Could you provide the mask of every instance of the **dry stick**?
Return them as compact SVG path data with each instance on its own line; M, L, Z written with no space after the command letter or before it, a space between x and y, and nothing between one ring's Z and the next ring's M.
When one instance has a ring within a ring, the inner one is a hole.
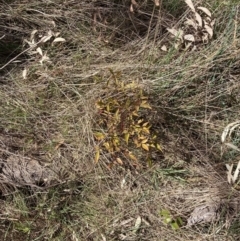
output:
M5 64L5 65L0 68L1 71L3 69L15 60L20 56L32 48L34 47L32 46L22 52L20 53L12 59Z
M162 21L161 16L162 5L160 6L156 4L156 0L155 2L156 6L159 6L158 17L157 24L155 28L154 41L154 45L156 42L157 36L159 33L160 26ZM158 3L159 5L159 2Z
M151 15L151 19L150 20L148 29L146 39L145 37L145 41L142 48L138 51L136 55L138 55L142 53L143 51L145 56L145 52L144 52L146 49L148 43L150 32L153 19L154 16L155 4L154 7L153 11Z
M204 125L205 143L205 153L208 154L208 140L207 125L208 118L207 118L208 102L208 88L209 82L208 80L206 84L205 95L205 118L204 123L205 121ZM210 120L209 121L210 123Z

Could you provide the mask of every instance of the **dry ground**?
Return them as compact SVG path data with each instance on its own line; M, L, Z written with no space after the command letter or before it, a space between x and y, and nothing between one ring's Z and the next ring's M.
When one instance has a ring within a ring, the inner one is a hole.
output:
M227 125L239 119L240 35L239 2L229 0L193 1L195 6L203 6L210 10L215 20L212 38L203 42L198 39L187 50L185 41L176 49L173 44L178 42L178 36L172 37L167 29L187 27L183 24L192 14L186 2L177 0L163 0L158 8L153 1L140 0L131 7L131 1L124 0L108 1L61 1L34 1L13 0L1 1L0 20L0 85L0 138L1 182L0 234L1 240L87 240L92 241L129 240L182 240L238 240L240 228L239 215L239 184L228 184L225 164L238 164L239 149L232 149L221 143L221 133ZM150 123L162 151L152 151L150 161L146 162L147 150L138 150L132 142L112 154L102 147L98 163L95 162L96 146L100 145L95 135L96 130L107 131L101 123L101 116L97 107L99 100L106 101L112 98L122 103L130 96L129 102L135 98L134 92L107 88L107 83L114 79L113 73L119 73L118 81L125 84L134 82L148 98L151 108L140 112L142 118ZM217 204L216 216L209 222L188 226L187 221L195 208L201 205L212 205ZM236 128L229 141L239 147L239 133ZM138 164L127 155L126 148L137 156ZM202 31L194 33L196 38L200 38ZM114 163L118 157L125 163Z

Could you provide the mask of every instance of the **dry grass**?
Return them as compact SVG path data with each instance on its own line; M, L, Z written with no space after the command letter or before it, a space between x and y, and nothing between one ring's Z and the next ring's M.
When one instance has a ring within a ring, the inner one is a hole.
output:
M1 76L0 105L0 142L1 166L10 157L18 156L32 158L39 161L42 166L51 170L54 174L47 182L32 186L26 185L15 185L1 181L0 236L2 240L103 240L237 240L240 227L238 211L239 190L237 185L233 187L227 183L225 163L235 163L238 159L238 152L226 149L221 155L220 135L226 125L238 119L239 111L239 7L237 1L198 1L199 5L209 7L216 18L216 26L213 40L194 52L172 49L167 53L160 50L163 44L171 43L166 27L181 26L189 10L183 1L163 1L159 10L151 1L139 1L140 9L135 14L129 13L129 3L123 0L113 1L60 1L31 3L23 1L3 1L0 13L0 39L1 52L0 65ZM109 68L115 71L121 71L121 78L128 82L135 80L142 86L153 108L148 116L163 148L163 155L156 155L152 167L137 170L118 166L110 170L106 166L108 155L102 155L97 166L94 162L96 140L93 136L93 129L96 119L96 102L103 92L103 88L110 75ZM214 201L226 207L228 202L234 213L222 211L220 219L207 224L199 224L193 227L186 226L190 214L196 206ZM50 30L67 40L53 45L51 40L39 47L49 56L51 62L38 63L41 57L38 53L21 52L30 47L22 44L24 39L30 40L31 31L38 29L36 36L45 35ZM174 218L180 217L184 225L176 231L164 223L164 219L160 214L163 209L168 210ZM233 137L234 144L239 145L238 132ZM27 68L27 78L22 78L23 68ZM20 54L16 61L11 61L18 54ZM141 218L141 224L135 222Z

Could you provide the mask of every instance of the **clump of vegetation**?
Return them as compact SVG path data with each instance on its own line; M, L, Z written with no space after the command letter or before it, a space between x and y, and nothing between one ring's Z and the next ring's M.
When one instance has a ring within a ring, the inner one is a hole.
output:
M178 217L174 218L171 214L169 210L164 209L160 211L160 214L164 220L164 222L166 225L170 225L170 227L174 230L178 230L183 224L183 222L181 218L182 217Z
M115 73L111 70L111 77L104 88L104 94L97 100L96 105L98 113L97 118L95 122L96 130L94 133L95 138L97 141L96 154L95 161L98 162L101 153L107 152L106 153L110 154L110 159L113 160L111 164L116 163L123 165L127 159L131 160L133 166L139 166L139 159L144 159L150 166L152 162L152 152L157 150L161 151L160 145L157 141L157 137L154 133L149 122L148 112L146 111L152 109L150 105L149 101L142 88L138 83L133 81L129 83L122 81L120 72Z
M128 0L36 1L13 0L2 1L0 13L1 24L0 29L0 73L0 120L0 234L1 240L54 240L68 240L72 241L85 240L143 240L195 240L239 240L239 234L239 128L240 87L239 80L240 76L239 65L240 28L239 1L235 0Z

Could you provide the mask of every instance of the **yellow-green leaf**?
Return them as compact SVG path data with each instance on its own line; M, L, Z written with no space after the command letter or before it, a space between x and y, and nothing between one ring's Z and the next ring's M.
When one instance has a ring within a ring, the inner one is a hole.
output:
M118 146L115 146L115 151L118 152L121 150Z
M130 158L131 159L137 162L137 158L130 152L128 154Z
M121 106L121 104L119 104L119 103L116 99L112 101L112 102L114 106Z
M140 147L141 143L138 142L137 138L134 138L134 145L135 143L136 147Z
M119 142L120 142L118 137L114 137L112 141L113 144L116 148L119 144Z
M118 108L114 115L115 120L116 119L119 119L119 110Z
M125 103L124 104L126 109L130 109L128 108L131 107L131 103L130 99L127 99Z
M123 161L119 158L116 158L116 162L121 165L123 165Z
M146 137L145 135L139 135L138 138L139 140L143 140L147 138Z
M104 139L105 137L105 135L103 133L99 132L94 132L94 135L95 139L99 141Z
M142 144L142 148L147 151L149 151L149 145L147 144Z
M108 103L106 107L108 113L109 111L110 113L110 103Z
M150 134L149 128L147 127L143 127L142 130L144 133L149 134Z
M138 117L139 116L137 112L138 110L134 111L133 110L132 115Z
M95 163L97 163L99 161L100 155L100 151L99 147L96 147L95 159Z
M148 102L146 101L148 100L143 100L140 105L140 107L145 108L152 109Z
M147 122L142 125L144 127L145 127L150 123Z
M126 142L128 146L128 143L130 135L131 134L127 133L124 135L124 139Z
M160 144L156 144L156 148L161 151L162 151Z
M138 85L134 82L132 82L130 83L125 85L125 88L130 88L130 89L138 87L136 86Z
M108 152L110 149L110 144L108 142L104 142L106 143L103 143L103 145L106 149Z
M172 221L171 215L169 211L169 210L164 209L160 211L160 214L163 218L164 223L167 224L171 223Z
M121 82L120 85L120 90L124 90L125 85L124 82ZM119 85L118 82L117 85Z
M139 105L136 105L135 107L135 111L133 112L134 114L136 110L137 113L139 110ZM136 116L138 116L137 114Z
M171 226L172 229L174 230L178 230L179 228L179 224L178 226L177 222L169 222Z
M146 139L148 138L144 139L140 142L143 144L147 143L148 139Z
M147 100L149 98L146 96L141 96L142 101L143 100Z
M152 167L153 162L152 161L150 158L147 159L148 167Z
M102 109L104 106L104 105L103 101L100 100L95 103L95 104L98 109Z

